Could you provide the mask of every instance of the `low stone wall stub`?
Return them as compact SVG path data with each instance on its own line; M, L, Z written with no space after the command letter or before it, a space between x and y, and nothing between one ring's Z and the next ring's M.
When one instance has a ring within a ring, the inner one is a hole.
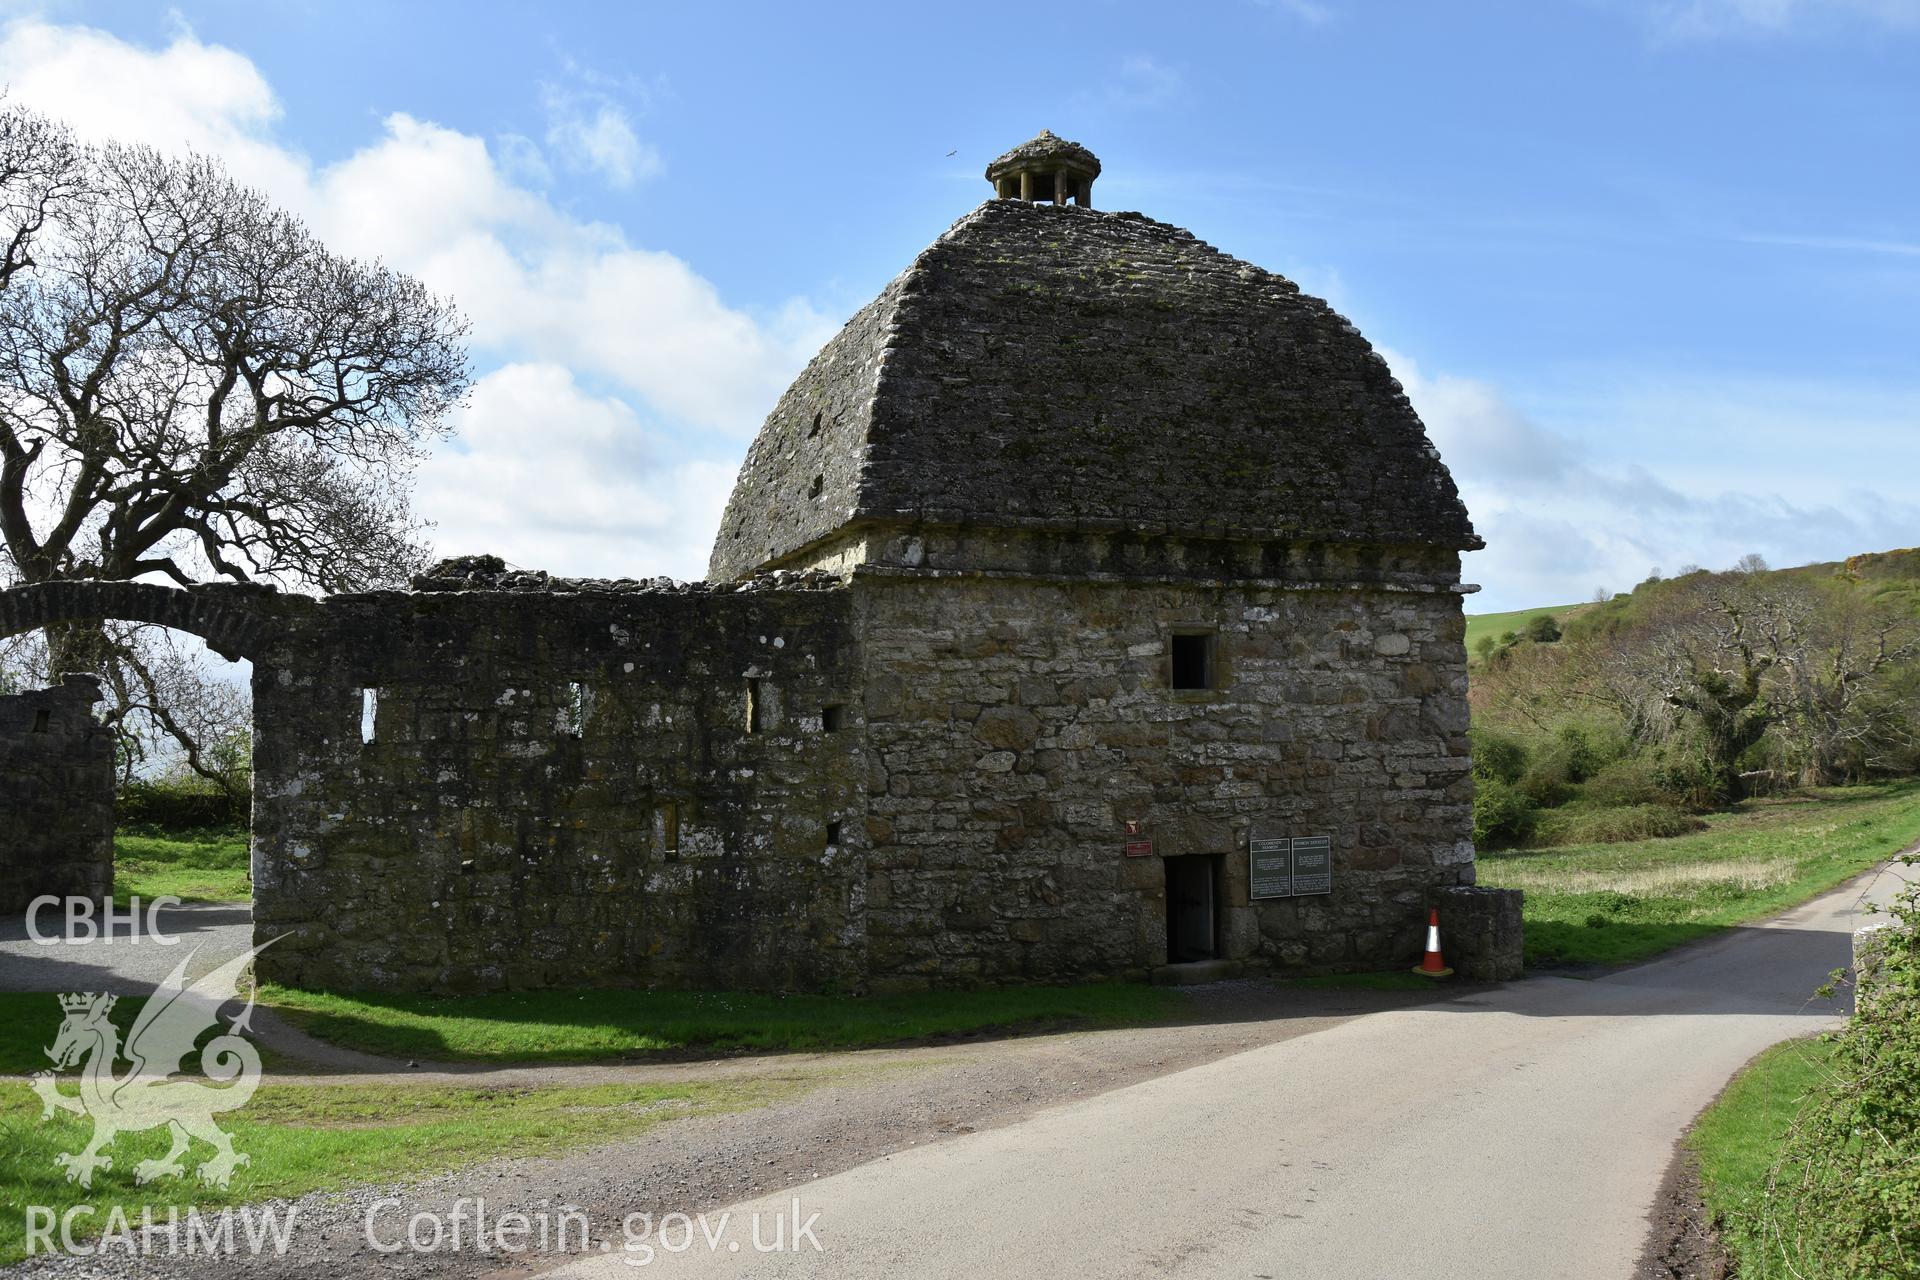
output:
M1472 981L1497 982L1521 978L1524 968L1523 892L1519 890L1457 885L1436 890L1435 905L1439 911L1442 943L1446 960L1460 978Z
M34 898L46 895L103 901L111 896L113 870L114 788L114 743L112 734L94 720L90 707L103 697L96 677L69 674L60 686L0 697L0 843L0 912L23 912Z

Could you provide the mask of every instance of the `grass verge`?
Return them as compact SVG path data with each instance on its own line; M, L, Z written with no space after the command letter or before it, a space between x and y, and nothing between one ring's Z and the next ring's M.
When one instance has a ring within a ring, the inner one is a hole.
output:
M1816 1038L1785 1042L1761 1054L1743 1070L1698 1121L1686 1142L1699 1158L1702 1196L1719 1229L1722 1241L1736 1263L1740 1280L1774 1280L1789 1274L1776 1265L1775 1252L1767 1248L1761 1228L1761 1206L1770 1169L1779 1153L1787 1130L1809 1094L1825 1077L1832 1050L1827 1041Z
M251 898L248 833L243 829L219 829L176 831L147 826L132 826L115 833L114 901L124 906L132 895L147 900L170 894L187 901L246 902Z
M1734 926L1773 915L1818 895L1920 841L1920 784L1905 782L1820 790L1784 799L1745 802L1730 812L1709 816L1706 831L1664 839L1483 854L1478 861L1479 884L1525 889L1526 957L1533 964L1627 964Z
M396 1058L478 1062L560 1062L698 1052L857 1048L952 1034L1060 1023L1105 1027L1162 1021L1181 1006L1176 991L1139 984L1107 984L858 997L618 990L487 994L459 997L318 993L267 985L260 999L319 1039Z
M92 1130L89 1120L61 1112L43 1123L40 1100L21 1082L0 1083L0 1179L15 1206L47 1206L59 1214L72 1205L89 1204L97 1210L83 1225L105 1228L111 1208L121 1207L137 1225L143 1207L163 1221L168 1207L239 1205L368 1183L411 1180L498 1156L539 1155L629 1137L668 1117L761 1105L800 1085L769 1082L565 1087L473 1088L418 1085L262 1086L244 1109L218 1118L250 1163L238 1169L225 1189L203 1186L193 1172L211 1148L194 1143L186 1175L137 1186L135 1164L166 1153L164 1130L122 1135L110 1149L114 1167L96 1173L90 1191L66 1181L55 1155L81 1150ZM0 1265L20 1260L26 1245L24 1213L0 1212Z

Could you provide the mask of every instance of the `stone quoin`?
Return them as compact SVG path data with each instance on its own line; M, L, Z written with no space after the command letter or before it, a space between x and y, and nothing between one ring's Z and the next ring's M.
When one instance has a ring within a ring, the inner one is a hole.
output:
M317 599L256 590L81 584L0 592L0 634L92 615L172 618L252 660L256 731L253 860L257 937L291 935L259 956L263 977L303 987L448 991L604 984L870 991L1144 975L1172 961L1221 961L1270 970L1388 968L1418 957L1428 906L1463 903L1486 976L1513 976L1518 918L1504 895L1452 893L1474 880L1460 552L1481 546L1443 463L1387 365L1350 323L1291 283L1146 216L1091 207L1100 162L1084 147L1044 133L988 166L993 196L952 226L830 340L774 407L741 467L703 582L563 580L477 556L443 562L404 590Z

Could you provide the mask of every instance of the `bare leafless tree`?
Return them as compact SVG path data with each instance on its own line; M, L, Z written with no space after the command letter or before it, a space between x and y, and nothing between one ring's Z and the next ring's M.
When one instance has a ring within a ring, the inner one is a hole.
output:
M1920 628L1909 609L1888 605L1856 590L1822 591L1808 585L1784 589L1787 599L1762 619L1761 636L1776 665L1776 700L1786 708L1782 748L1805 785L1836 784L1876 766L1888 746L1904 746L1911 731L1907 707L1884 677L1920 654Z
M1887 677L1920 656L1920 632L1909 610L1876 602L1849 584L1821 583L1748 567L1699 579L1669 594L1629 636L1595 654L1583 693L1621 714L1632 735L1643 740L1685 735L1698 743L1712 792L1723 801L1742 795L1741 763L1765 740L1772 763L1786 766L1804 784L1830 783L1860 774L1905 742L1911 708Z
M13 104L0 109L0 528L13 581L160 576L184 584L210 577L347 591L404 580L426 557L409 499L412 468L445 426L467 383L464 319L412 277L331 253L300 221L201 156L171 157L140 146L79 146L59 126ZM52 670L115 670L114 689L165 724L165 655L104 629L77 627L52 635ZM139 669L147 652L160 653L159 666Z

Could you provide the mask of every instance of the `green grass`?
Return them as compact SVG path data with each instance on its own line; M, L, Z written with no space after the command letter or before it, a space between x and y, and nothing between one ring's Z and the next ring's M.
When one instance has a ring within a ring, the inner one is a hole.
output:
M1720 1227L1721 1239L1735 1259L1740 1280L1771 1280L1789 1274L1778 1267L1757 1226L1769 1169L1778 1155L1786 1131L1810 1090L1823 1079L1831 1048L1819 1039L1789 1041L1770 1049L1751 1062L1697 1122L1686 1143L1698 1156L1704 1201Z
M55 992L0 992L0 1076L28 1075L52 1067L44 1050L54 1042L63 1017ZM145 1001L145 997L120 996L112 1010L111 1020L126 1036ZM271 1072L286 1065L276 1051L257 1044L264 1065ZM229 1012L237 1015L240 1006L234 1004ZM227 1022L223 1016L220 1026L224 1028Z
M268 986L260 998L310 1034L337 1044L398 1058L490 1062L560 1062L680 1053L865 1047L951 1034L1052 1024L1110 1026L1163 1021L1181 1006L1174 991L1138 984L1103 984L862 997L616 990L439 996L316 993Z
M64 1016L54 992L0 992L0 1046L0 1075L25 1075L52 1068L44 1050L54 1042ZM145 998L127 996L116 1001L110 1020L121 1029L124 1038Z
M1566 619L1592 607L1590 603L1546 606L1515 611L1467 616L1465 641L1470 661L1477 661L1475 646L1483 636L1491 636L1497 641L1501 635L1509 631L1518 632L1530 618L1544 614L1550 615L1563 624Z
M1480 884L1525 889L1526 952L1530 964L1626 964L1743 923L1776 914L1830 889L1920 840L1920 783L1905 783L1824 789L1791 799L1745 802L1732 811L1708 816L1708 830L1664 839L1482 854L1477 865Z
M198 831L172 831L138 825L116 832L114 900L124 906L132 895L147 900L169 894L188 901L245 902L251 898L248 833L243 829L214 829Z
M668 1117L759 1105L805 1086L793 1082L473 1088L420 1085L263 1085L244 1108L217 1119L252 1162L238 1170L225 1190L202 1186L192 1173L211 1149L194 1143L186 1176L136 1186L135 1163L165 1154L164 1132L122 1135L110 1149L114 1167L95 1173L91 1191L68 1182L53 1160L59 1152L80 1150L91 1131L91 1121L62 1111L43 1123L40 1100L21 1082L0 1082L0 1177L13 1207L0 1215L0 1266L23 1257L26 1205L50 1206L57 1214L73 1204L96 1206L91 1223L100 1230L112 1205L125 1209L136 1223L147 1205L163 1220L166 1207L235 1205L355 1185L418 1178L498 1156L534 1156L626 1138Z

